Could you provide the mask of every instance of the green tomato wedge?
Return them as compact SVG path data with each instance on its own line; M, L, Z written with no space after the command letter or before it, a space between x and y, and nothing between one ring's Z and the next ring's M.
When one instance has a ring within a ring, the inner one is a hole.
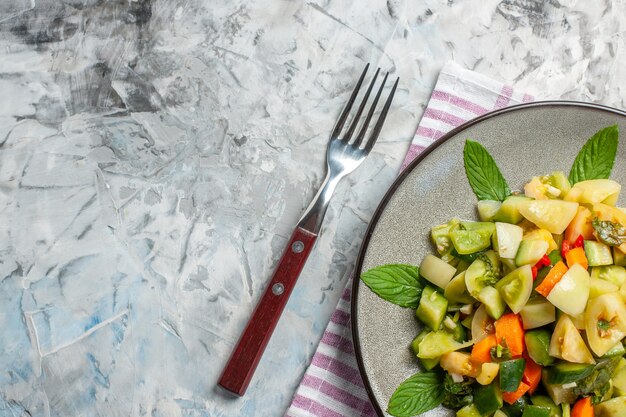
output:
M615 293L607 293L590 300L585 313L585 329L589 345L592 350L597 356L601 356L605 354L618 342L626 335L626 307L623 300L619 294Z
M452 335L444 330L438 330L440 331L431 332L426 335L418 345L418 357L422 359L432 359L440 357L446 353L454 351L473 345L474 341L462 343L455 341L453 335Z
M590 278L588 272L579 264L573 264L563 276L559 282L555 285L548 295L547 298L553 305L562 311L572 316L577 316L584 312L589 296L590 290Z
M620 396L598 404L594 405L594 417L623 417L626 409L626 396Z
M494 250L496 250L501 258L510 259L516 258L515 257L523 237L523 229L519 226L507 223L497 222L495 225L495 232L492 237Z
M500 260L494 251L488 251L473 261L466 271L465 278L466 287L472 297L478 298L481 290L487 286L495 284L500 276Z
M558 200L528 200L520 203L519 206L520 213L528 220L536 225L540 228L548 230L551 234L562 234L576 214L578 207L578 203Z
M552 334L550 342L549 351L550 356L574 363L578 363L595 364L595 360L586 345L581 335L569 316L563 314L559 319Z
M500 208L502 204L500 201L494 200L479 200L477 204L477 208L480 220L484 222L488 222L493 221L496 214Z
M533 289L533 282L532 269L530 265L524 265L511 272L495 284L495 287L511 310L515 313L519 313L528 301Z
M607 266L600 266L592 268L591 276L592 278L601 279L612 283L619 287L626 283L626 270L623 266L609 265Z
M491 237L495 230L495 226L494 223L488 222L461 222L450 231L450 238L457 252L462 255L478 252L488 248L491 246Z
M564 196L564 200L586 204L591 204L602 203L614 205L621 190L621 186L618 182L608 179L594 179L579 182L573 185L569 192Z
M520 312L520 315L522 319L524 329L534 329L551 323L556 320L556 309L551 303L542 297L541 298L537 298L530 301L524 306Z
M445 288L444 295L450 302L454 303L471 304L477 301L472 297L467 289L465 282L465 277L466 271L462 271L451 280Z

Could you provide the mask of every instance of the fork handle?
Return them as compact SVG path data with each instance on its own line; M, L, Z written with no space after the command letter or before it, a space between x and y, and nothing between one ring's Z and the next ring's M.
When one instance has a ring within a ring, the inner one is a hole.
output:
M219 385L233 393L240 396L244 394L262 355L306 261L316 239L318 235L298 226L291 237L272 278L238 342L225 368L219 381Z

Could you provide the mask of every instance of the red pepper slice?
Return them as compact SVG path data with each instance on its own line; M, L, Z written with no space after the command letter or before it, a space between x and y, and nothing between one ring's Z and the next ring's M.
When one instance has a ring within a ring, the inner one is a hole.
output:
M541 266L550 266L551 262L549 257L546 255L544 255L540 260L538 263Z
M579 235L574 244L574 248L583 247L584 239L582 235Z
M567 253L571 248L572 250L572 246L567 240L563 240L562 245L562 249L561 253L563 258L565 258Z
M537 276L538 270L538 269L537 265L533 265L535 266L532 266L531 271L532 269L532 274L533 280L535 280Z

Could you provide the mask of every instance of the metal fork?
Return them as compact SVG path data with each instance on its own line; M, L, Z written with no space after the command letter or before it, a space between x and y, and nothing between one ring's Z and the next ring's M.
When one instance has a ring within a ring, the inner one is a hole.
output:
M322 186L301 218L283 254L272 279L255 310L236 346L227 364L219 381L219 385L231 392L240 396L244 394L262 355L319 233L330 199L339 181L358 167L370 152L377 140L384 123L399 81L398 77L367 139L365 139L373 115L389 74L386 74L356 136L353 138L370 95L378 77L380 69L376 71L345 134L341 135L369 67L369 63L363 71L353 91L330 136L326 154L327 174Z

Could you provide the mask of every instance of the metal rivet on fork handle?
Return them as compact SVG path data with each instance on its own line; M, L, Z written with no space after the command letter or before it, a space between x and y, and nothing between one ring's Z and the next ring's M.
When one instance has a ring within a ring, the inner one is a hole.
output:
M295 253L300 253L304 250L304 246L303 242L298 240L299 241L295 241L292 245L292 251Z
M275 283L272 287L272 293L277 296L283 294L284 290L284 288L283 284L279 283Z

